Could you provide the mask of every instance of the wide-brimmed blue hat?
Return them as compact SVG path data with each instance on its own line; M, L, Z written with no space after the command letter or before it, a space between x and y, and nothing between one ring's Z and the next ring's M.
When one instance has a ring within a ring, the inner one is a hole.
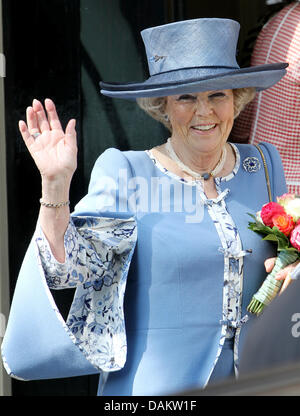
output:
M238 22L230 19L208 18L201 18L172 23L146 29L141 32L147 55L150 77L144 82L117 83L113 82L100 82L102 94L112 97L130 99L141 97L155 97L213 90L242 88L247 87L254 87L259 91L271 87L285 75L288 63L275 63L245 68L240 68L236 60L236 50L240 26Z

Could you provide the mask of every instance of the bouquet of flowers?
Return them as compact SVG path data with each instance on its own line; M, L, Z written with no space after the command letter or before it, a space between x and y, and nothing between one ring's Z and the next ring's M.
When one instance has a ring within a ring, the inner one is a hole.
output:
M254 294L250 303L247 308L249 312L259 315L265 307L275 298L281 287L282 281L275 279L276 275L281 269L294 262L300 259L300 197L293 194L285 194L277 198L277 202L271 202L264 205L261 210L255 215L249 214L255 221L249 223L249 229L266 236L262 240L268 240L277 243L277 257L271 273L266 278L259 290Z

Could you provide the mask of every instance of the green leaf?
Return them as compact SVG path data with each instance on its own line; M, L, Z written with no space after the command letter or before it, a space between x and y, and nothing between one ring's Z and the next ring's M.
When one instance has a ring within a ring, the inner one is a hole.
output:
M263 240L267 240L277 242L278 246L278 250L280 250L287 249L289 246L289 241L285 238L284 234L283 237L275 234L267 234L263 239Z
M273 234L269 234L267 235L263 238L263 240L267 240L279 242L280 239L278 238L279 237Z
M289 248L278 248L278 251L285 251L285 250L289 252L294 252L298 253L299 260L300 258L300 253L296 248L292 247L287 247Z
M255 223L250 222L249 224L248 222L248 228L256 232L266 234L272 234L274 233L273 229L259 222L255 222Z
M256 221L256 216L250 213L246 213L250 216Z
M255 232L262 234L266 236L262 239L265 240L276 242L278 246L278 250L282 250L287 249L290 247L290 242L288 238L276 227L270 227L265 225L258 221L254 215L249 213L248 215L255 219L255 222L249 222L248 224L248 228Z

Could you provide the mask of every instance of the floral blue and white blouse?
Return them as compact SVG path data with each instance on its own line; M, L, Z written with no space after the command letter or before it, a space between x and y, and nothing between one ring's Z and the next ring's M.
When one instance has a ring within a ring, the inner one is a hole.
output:
M128 255L135 243L136 237L136 223L132 220L124 220L101 218L86 217L84 218L72 218L64 236L66 262L60 263L54 258L47 240L39 226L37 230L36 240L39 250L41 262L49 289L77 288L76 296L69 313L67 325L73 336L76 344L85 354L92 364L108 371L120 368L124 365L126 353L126 343L124 325L123 302L127 269L130 259ZM114 344L118 354L111 354L111 334L117 335L118 345ZM112 355L117 358L112 360Z

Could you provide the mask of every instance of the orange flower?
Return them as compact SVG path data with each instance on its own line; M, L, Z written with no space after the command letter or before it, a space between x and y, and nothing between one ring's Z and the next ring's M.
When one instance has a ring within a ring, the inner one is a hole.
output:
M287 236L289 236L289 235L295 226L295 221L294 223L293 217L287 214L283 213L284 214L278 214L274 216L273 215L272 222L273 220L273 225L277 227L279 230L280 231Z

